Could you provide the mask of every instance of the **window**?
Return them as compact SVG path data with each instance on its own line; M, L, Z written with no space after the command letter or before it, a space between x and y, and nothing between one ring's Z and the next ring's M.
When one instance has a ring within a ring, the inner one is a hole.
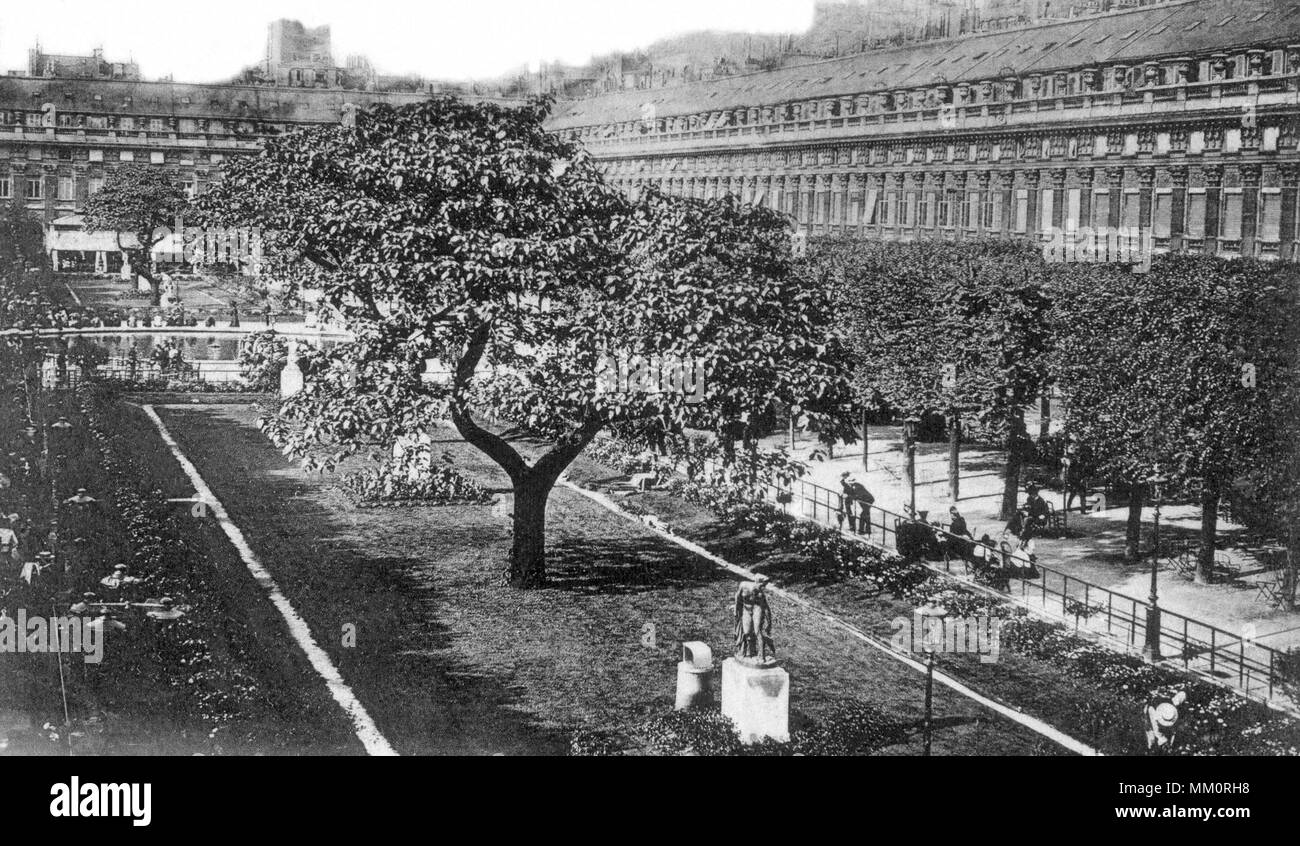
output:
M99 149L90 149L88 152L88 157L90 162L102 162L104 159L103 150Z
M1137 229L1140 224L1140 195L1138 189L1125 189L1123 196L1123 201L1121 217L1121 226L1130 229Z
M152 151L150 154L150 164L165 164L165 153L162 151Z
M133 131L135 127L135 121L134 117L124 116L120 118L119 117L118 128L124 131Z
M26 177L25 196L27 200L40 200L44 198L44 187L42 178L38 177Z
M8 176L0 177L0 198L7 199L12 198L12 179Z
M1072 232L1078 229L1081 210L1081 190L1078 188L1071 188L1066 191L1067 211L1065 225L1065 229Z
M128 150L123 150L119 152L119 160L123 162L130 162L134 161L134 151Z
M88 182L88 195L93 195L103 188L105 179L101 177L91 177Z
M1153 237L1164 239L1171 237L1172 201L1172 191L1168 189L1158 189L1155 195L1153 211Z
M1047 187L1040 190L1040 230L1045 232L1051 231L1052 227L1055 191Z
M57 199L60 201L71 201L75 198L73 178L68 177L59 177L57 185Z
M1281 196L1280 189L1274 188L1263 188L1260 194L1260 216L1258 238L1261 242L1275 243L1281 240Z
M1220 237L1225 240L1236 241L1241 239L1242 225L1242 202L1243 198L1240 189L1225 189Z
M921 193L918 200L917 221L921 226L929 228L933 227L934 223L932 216L932 198L933 192L926 191Z
M1188 237L1196 239L1205 238L1206 204L1206 196L1205 189L1189 189L1187 200L1187 224L1186 229Z
M978 229L979 217L981 209L979 192L968 192L966 196L965 211L965 227L971 230Z
M1027 231L1027 224L1029 200L1028 189L1017 189L1015 193L1015 202L1013 228L1016 232L1023 233Z
M149 131L154 132L161 132L164 130L163 121L161 118L150 118L148 125Z

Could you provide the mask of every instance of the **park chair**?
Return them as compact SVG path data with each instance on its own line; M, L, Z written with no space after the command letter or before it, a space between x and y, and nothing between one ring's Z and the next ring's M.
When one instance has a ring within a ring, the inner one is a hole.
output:
M1274 572L1257 581L1257 598L1261 599L1271 607L1278 607L1283 603L1285 586L1285 572Z
M1063 534L1065 529L1063 513L1057 510L1052 502L1046 502L1047 508L1047 513L1045 519L1044 534L1050 534L1056 536Z

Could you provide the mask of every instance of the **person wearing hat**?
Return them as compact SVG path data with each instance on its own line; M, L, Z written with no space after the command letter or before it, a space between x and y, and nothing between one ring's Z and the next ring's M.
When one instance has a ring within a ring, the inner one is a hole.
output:
M949 506L949 526L948 533L945 537L949 556L956 559L969 560L974 539L965 519L960 513L956 506Z
M1036 530L1046 528L1049 514L1049 506L1040 494L1040 488L1036 485L1029 485L1027 489L1027 497L1025 508L1028 514L1028 524Z
M845 501L845 510L849 514L850 530L865 533L870 531L870 508L874 501L874 497L862 483L853 478L850 472L846 471L840 476L841 486ZM856 508L856 524L854 517L855 506Z
M1146 722L1146 736L1148 753L1163 753L1171 750L1174 743L1176 730L1180 715L1178 708L1186 699L1185 692L1179 691L1171 696L1158 695L1150 698L1144 706L1144 714Z

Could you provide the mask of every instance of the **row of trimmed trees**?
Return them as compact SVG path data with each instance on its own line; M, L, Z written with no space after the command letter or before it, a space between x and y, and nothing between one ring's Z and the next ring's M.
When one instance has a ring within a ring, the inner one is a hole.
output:
M963 242L870 243L831 239L812 246L804 273L828 280L853 357L853 381L860 404L886 404L902 416L946 415L954 437L963 418L1001 441L1007 450L1003 516L1013 511L1023 463L1033 447L1025 427L1025 411L1053 387L1068 408L1064 437L1081 469L1129 495L1130 513L1127 553L1137 557L1141 508L1155 478L1163 479L1163 494L1201 504L1203 537L1196 578L1206 580L1211 569L1218 514L1225 509L1250 528L1288 538L1295 558L1300 475L1300 270L1289 264L1185 255L1159 256L1145 275L1116 264L1049 264L1033 243L980 239Z

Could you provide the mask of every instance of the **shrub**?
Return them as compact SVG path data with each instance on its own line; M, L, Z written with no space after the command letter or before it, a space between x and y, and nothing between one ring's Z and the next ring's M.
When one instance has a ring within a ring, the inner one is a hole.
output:
M905 726L873 706L853 701L846 701L838 704L826 714L803 730L792 734L792 746L795 753L806 755L862 755L874 752L881 748L903 742L906 738Z
M240 371L244 379L254 390L265 391L277 391L280 384L280 374L288 361L288 344L274 329L250 334L241 348L239 356Z
M365 506L411 504L434 505L467 504L485 504L492 501L492 495L477 483L447 465L436 466L414 478L400 467L386 464L378 469L362 471L344 476L340 484L357 504Z
M718 712L697 710L693 711L674 711L652 717L645 726L645 733L651 746L661 752L668 754L692 754L704 756L724 756L741 754L743 747L734 724Z

